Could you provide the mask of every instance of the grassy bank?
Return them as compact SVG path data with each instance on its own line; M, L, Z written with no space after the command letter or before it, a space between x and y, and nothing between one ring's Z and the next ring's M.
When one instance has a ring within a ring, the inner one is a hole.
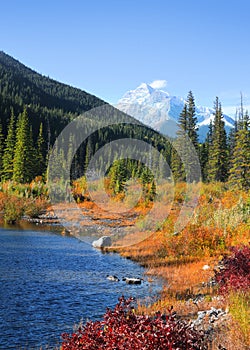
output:
M24 217L32 218L36 218L40 215L45 212L49 204L48 199L48 195L46 187L42 180L38 177L33 181L29 184L20 184L12 181L8 181L0 184L0 211L2 215L4 222L10 224L14 224L19 221Z
M223 346L227 349L248 349L250 345L249 284L246 290L242 290L241 285L236 289L229 289L228 293L222 293L218 290L219 286L214 280L221 259L230 253L230 248L234 246L249 246L250 236L250 196L249 192L229 190L224 184L216 183L217 184L202 185L198 205L191 220L181 232L174 232L174 224L179 212L185 193L185 184L177 186L174 203L167 219L163 221L157 230L145 240L133 246L112 248L123 256L134 260L147 267L147 274L163 278L166 282L162 292L160 300L147 307L140 305L139 312L153 314L157 311L166 312L172 306L178 315L186 319L195 319L201 310L208 310L212 307L228 311L228 319L217 323L211 344L211 349L219 349L219 346ZM250 275L249 264L245 263L245 268ZM237 269L236 264L233 268Z
M99 218L118 219L125 224L128 216L135 216L132 222L136 230L121 238L113 236L113 246L107 251L114 251L147 267L147 275L161 277L165 282L159 301L146 306L142 304L138 305L136 315L149 315L153 320L158 311L163 315L168 315L170 310L174 310L181 319L188 322L196 320L206 310L206 315L198 328L207 334L208 349L248 349L250 345L249 287L250 283L246 278L247 289L230 285L226 293L220 290L221 285L216 279L225 256L232 254L231 247L237 246L239 253L244 245L249 247L250 235L250 193L246 191L231 189L225 184L220 183L206 184L201 184L199 192L198 202L191 219L180 232L175 232L175 224L181 209L188 196L187 185L183 183L177 184L173 195L170 184L164 184L159 187L153 204L140 199L136 202L134 195L138 194L140 190L136 184L122 196L113 197L107 206L102 207L102 197L100 193L100 184L96 183L91 184L91 195L95 202L91 202L86 182L75 181L73 193L78 200L79 206L88 210L89 215ZM214 320L209 319L209 311L214 309L221 311L224 316ZM243 261L243 265L249 277L249 263ZM151 210L153 205L156 209L153 217L147 215ZM232 270L240 268L233 259ZM235 279L241 279L241 275L236 275ZM132 206L134 205L132 210L126 209ZM125 209L125 216L122 208Z

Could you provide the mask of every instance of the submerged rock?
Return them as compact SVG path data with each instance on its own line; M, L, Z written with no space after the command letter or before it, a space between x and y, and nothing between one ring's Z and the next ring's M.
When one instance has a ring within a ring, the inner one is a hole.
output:
M118 277L114 275L109 275L108 274L107 279L114 282L119 282L120 281Z
M127 277L123 278L123 280L124 281L128 284L141 284L142 280L143 279L137 278L130 278Z

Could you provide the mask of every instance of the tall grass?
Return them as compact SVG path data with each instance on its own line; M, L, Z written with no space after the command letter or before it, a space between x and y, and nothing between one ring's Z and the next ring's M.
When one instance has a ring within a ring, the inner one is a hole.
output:
M48 205L48 194L46 185L42 182L40 178L37 178L29 184L22 184L16 183L12 181L5 182L0 184L0 210L2 213L3 218L6 223L13 224L20 220L24 215L26 215L32 218L38 217L42 213L44 212Z
M250 347L250 294L242 291L231 291L228 297L229 309L231 314L233 318L237 324L241 333L245 343Z

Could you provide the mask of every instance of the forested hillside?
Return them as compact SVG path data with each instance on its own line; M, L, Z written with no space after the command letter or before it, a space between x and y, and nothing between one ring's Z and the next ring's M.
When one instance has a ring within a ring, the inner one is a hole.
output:
M29 182L36 176L45 174L46 167L49 153L58 135L69 122L82 113L107 104L100 99L81 90L56 81L35 72L3 52L0 52L0 172L1 180L14 180L18 182ZM83 175L90 158L94 153L106 143L121 138L135 138L149 142L159 149L170 162L170 144L156 132L147 127L138 125L121 124L121 112L110 106L111 111L115 118L114 123L117 125L107 128L102 128L102 121L99 116L92 114L85 116L86 122L84 126L88 129L90 125L95 126L98 131L91 135L77 152L72 167L72 176L76 178ZM67 163L67 154L63 154L60 159L59 170ZM126 121L135 122L134 118L126 116ZM76 135L71 135L72 143Z
M12 108L17 117L23 110L25 105L28 106L29 116L31 123L34 136L38 136L40 123L44 124L44 134L46 138L50 135L52 144L55 138L62 129L68 123L70 119L83 112L105 104L105 102L92 95L81 90L56 81L35 72L3 52L0 52L0 113L4 135L7 131L7 125L10 118L10 112Z

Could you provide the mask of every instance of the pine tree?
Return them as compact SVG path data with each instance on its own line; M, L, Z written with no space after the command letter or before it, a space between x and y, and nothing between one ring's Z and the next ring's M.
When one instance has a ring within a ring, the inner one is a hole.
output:
M9 123L7 135L5 142L5 147L3 156L3 160L2 179L4 180L8 180L12 179L13 175L13 162L14 158L15 140L15 118L13 109L12 108L11 113L10 121Z
M36 157L37 159L36 174L34 175L39 176L43 176L45 172L46 163L45 160L45 141L43 135L43 124L41 123L40 125L39 132L37 140L37 153Z
M76 178L77 167L76 162L76 157L74 157L74 148L75 150L74 142L74 138L73 134L70 134L69 137L68 147L67 154L67 161L66 159L67 165L67 169L69 169L70 173L72 177L72 178Z
M24 183L30 182L34 176L35 160L36 160L34 156L35 152L33 145L32 134L32 130L29 124L28 116L26 107L23 112L19 117L17 125L16 138L16 143L14 155L13 178L14 181Z
M200 161L202 173L202 177L203 181L207 181L208 173L209 155L212 143L213 132L213 128L212 121L210 121L209 128L205 141L205 142L200 145Z
M195 115L195 104L194 97L192 91L189 91L187 99L187 132L188 136L196 150L198 150L198 142L197 123L197 119Z
M4 138L2 128L2 124L0 124L0 178L2 177L3 165L3 160L4 144Z
M218 181L225 182L227 179L227 168L228 168L227 164L228 160L227 141L226 133L223 118L222 109L218 97L216 97L215 106L214 104L215 111L214 115L215 115L213 126L211 147L209 149L209 153L208 166L207 170L208 172L207 176L209 181Z
M125 159L121 160L116 160L111 167L109 171L110 180L110 184L109 186L112 190L115 195L124 191L125 189L125 184L128 177L128 174L126 170L126 165L127 161L128 160Z
M84 168L85 166L85 172L88 168L88 166L94 153L94 148L91 136L90 136L87 141L85 157L85 163Z
M249 127L250 125L248 113L246 113L239 121L238 125L238 129L235 135L235 143L232 157L231 162L231 166L229 172L229 181L230 185L235 186L239 188L247 190L250 189L250 136Z
M172 153L171 160L171 169L173 173L175 181L184 181L186 180L184 164L181 158L179 152L180 154L179 149L182 148L182 144L183 144L185 139L185 135L187 131L188 123L188 117L187 104L185 104L183 109L179 117L177 134L177 138L173 143Z
M184 132L185 133L186 133L188 129L188 108L186 102L185 104L179 118L178 123L179 130L177 131L177 135L182 136Z
M189 179L198 181L201 180L197 178L197 172L196 151L198 151L198 142L197 123L197 119L195 116L195 105L194 96L191 90L188 94L187 100L181 113L179 119L178 125L177 138L174 144L172 155L172 159L171 166L174 176L175 180L182 181Z
M49 182L56 182L60 180L64 183L66 181L65 176L65 169L67 169L67 163L66 158L64 153L63 140L58 141L60 140L57 139L54 144L53 148L50 152L49 156L49 160L46 177Z

